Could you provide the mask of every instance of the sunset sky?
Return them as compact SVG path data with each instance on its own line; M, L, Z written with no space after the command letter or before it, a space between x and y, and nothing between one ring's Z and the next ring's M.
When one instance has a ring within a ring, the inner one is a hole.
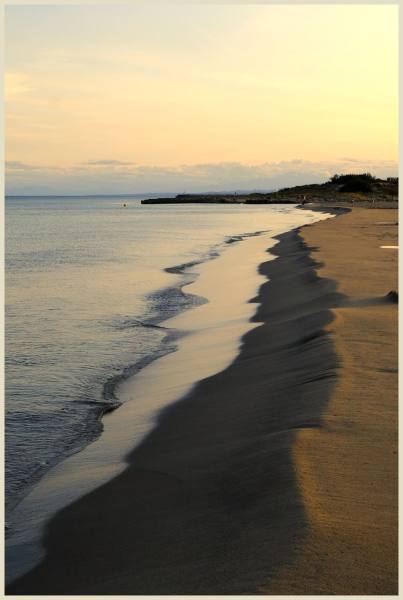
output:
M6 179L7 193L111 193L237 189L267 189L307 181L321 181L334 172L368 170L380 176L397 175L397 67L398 29L397 6L355 5L192 5L151 3L147 5L49 6L10 6L6 8Z

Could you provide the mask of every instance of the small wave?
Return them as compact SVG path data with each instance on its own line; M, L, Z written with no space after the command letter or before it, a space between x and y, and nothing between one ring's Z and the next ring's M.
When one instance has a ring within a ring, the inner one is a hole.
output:
M121 382L134 375L147 366L159 358L176 350L176 345L172 344L165 344L164 346L152 354L144 356L144 357L135 363L124 368L122 372L109 378L104 384L103 389L103 396L104 402L98 402L97 404L101 407L107 407L107 410L103 410L103 414L113 411L122 404L115 394L117 388ZM91 403L91 401L83 401L86 403ZM173 336L168 339L172 340Z
M80 399L75 401L75 405L76 404L88 406L93 406L99 408L102 413L110 412L121 406L121 402L117 400L110 402L98 400L84 400Z
M185 271L203 262L203 260L195 260L189 262L183 263L179 265L164 268L164 271L168 273L177 274L184 274Z
M119 323L114 325L115 329L122 330L133 328L140 327L156 329L164 331L168 329L166 327L147 321L148 320L132 319L129 318Z
M214 246L208 253L202 256L197 259L180 264L169 267L164 268L164 271L169 273L182 275L187 274L186 271L191 268L213 259L219 256L220 254L219 248L220 244Z
M243 237L241 236L234 236L225 240L225 243L227 244L236 243L234 242L242 241Z
M244 233L226 238L225 243L228 244L235 243L241 241L242 241L247 238L252 237L259 236L265 233L269 232L269 230L260 230L262 231L258 231L250 233Z
M196 280L197 275L188 277L184 277L177 287L167 287L153 292L147 296L149 307L149 313L143 321L148 324L157 326L164 330L164 328L158 324L164 321L187 309L206 303L206 299L196 295L184 292L182 288Z

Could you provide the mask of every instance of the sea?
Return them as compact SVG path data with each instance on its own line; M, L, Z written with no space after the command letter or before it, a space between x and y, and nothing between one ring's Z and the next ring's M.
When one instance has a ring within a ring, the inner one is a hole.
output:
M132 197L7 197L5 204L6 232L6 321L5 344L6 381L5 421L6 425L6 518L50 468L93 442L102 432L102 416L106 411L119 410L120 400L115 390L125 378L132 377L146 365L175 349L175 337L167 334L163 321L208 300L186 292L186 285L197 279L197 265L219 258L229 246L249 236L289 229L316 220L314 213L301 210L292 205L196 204L141 205L141 199L148 196Z

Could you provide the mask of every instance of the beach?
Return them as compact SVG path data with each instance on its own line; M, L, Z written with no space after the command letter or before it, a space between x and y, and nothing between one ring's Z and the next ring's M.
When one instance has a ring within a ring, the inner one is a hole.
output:
M260 263L259 271L264 280L256 297L249 300L257 307L251 322L258 325L243 335L237 357L220 371L202 379L177 402L160 412L156 428L129 454L127 469L58 513L47 526L44 543L47 554L40 565L8 587L7 594L397 594L397 305L387 293L397 289L397 250L380 246L397 245L397 210L354 208L351 212L335 211L336 217L279 235L277 245L269 251L278 258Z
M334 594L398 594L398 458L397 333L397 304L379 301L391 290L397 290L397 249L380 247L398 245L398 210L369 210L356 208L348 215L304 229L302 235L308 245L314 247L311 254L323 263L317 274L339 281L338 289L352 301L332 310L336 318L327 328L331 335L340 361L336 386L324 416L322 429L299 431L293 450L298 479L309 521L309 532L302 545L296 562L278 574L265 593Z

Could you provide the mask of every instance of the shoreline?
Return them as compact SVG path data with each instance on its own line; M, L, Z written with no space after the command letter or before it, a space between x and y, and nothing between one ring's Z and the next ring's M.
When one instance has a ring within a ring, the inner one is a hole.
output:
M71 443L63 445L61 451L44 460L36 460L35 470L28 473L28 477L18 480L17 474L17 484L9 494L7 488L6 515L8 534L12 529L12 515L16 509L48 473L73 456L82 451L102 435L103 417L118 408L121 404L114 392L121 382L133 376L156 360L175 349L176 333L171 335L167 335L147 353L134 361L129 357L120 365L118 371L112 368L97 380L92 382L92 387L99 388L93 393L78 394L76 403L71 405L71 414L78 405L86 412L85 418L79 422L79 429L83 425L79 435L68 438ZM117 323L117 329L128 329L134 326L148 327L163 332L164 328L159 326L163 321L205 302L205 298L192 294L188 294L184 290L198 275L191 270L218 257L232 244L266 232L255 229L243 234L241 229L233 236L222 234L221 239L215 241L208 249L200 252L195 259L182 263L179 258L178 264L174 261L161 270L170 280L154 288L146 298L152 307L152 313L143 320L127 318L127 322Z
M259 271L268 279L251 302L259 304L252 322L258 325L243 336L239 355L226 369L200 381L189 393L159 414L157 426L129 455L130 466L120 475L56 515L46 531L47 558L36 569L9 586L7 593L76 594L361 594L397 593L396 516L396 455L391 453L395 444L396 392L395 346L385 335L393 338L396 308L384 286L395 280L395 257L377 243L394 237L388 212L354 209L353 213L285 233L271 252L280 258L261 263ZM351 363L351 348L361 351L359 367ZM385 358L373 377L374 361L379 361L379 343ZM372 360L367 368L364 358L369 351Z
M7 584L38 564L43 557L42 532L46 523L63 508L119 474L126 466L126 457L154 427L158 412L185 394L188 388L203 378L225 368L236 356L241 335L256 325L249 323L255 308L249 302L250 297L256 293L262 280L256 269L257 255L263 262L268 248L275 244L271 233L258 231L252 234L244 234L221 242L225 251L214 261L210 260L178 266L182 272L185 266L196 267L197 273L186 273L186 295L209 298L209 303L199 303L190 311L183 311L163 322L167 338L176 344L175 353L168 352L131 377L121 381L118 392L120 409L104 415L102 435L84 449L61 462L47 473L22 501L13 514L12 526L7 541ZM232 290L228 300L221 294L217 281L228 291ZM237 286L236 276L242 277L242 286ZM209 346L215 349L213 353L208 351Z
M56 515L48 527L45 542L49 555L36 569L9 586L8 593L104 593L108 594L167 593L252 593L289 554L297 533L302 535L306 525L302 503L297 489L290 451L297 429L317 427L325 397L329 394L337 362L330 341L322 332L331 315L327 307L337 299L334 282L315 277L315 263L295 230L281 235L274 252L279 258L260 264L260 274L270 279L261 286L258 296L251 301L260 304L252 322L259 325L243 336L240 354L225 370L199 382L190 393L160 414L158 425L129 457L130 466L117 477ZM312 316L301 301L301 293L308 304L314 300L317 310ZM284 298L292 287L296 292L285 307ZM282 371L289 360L294 361L293 373ZM291 389L295 395L292 405L284 406ZM309 349L303 355L294 348L302 343ZM253 399L251 404L245 402L245 397ZM134 497L126 495L135 488ZM274 399L268 410L269 396ZM228 551L234 555L229 562Z

